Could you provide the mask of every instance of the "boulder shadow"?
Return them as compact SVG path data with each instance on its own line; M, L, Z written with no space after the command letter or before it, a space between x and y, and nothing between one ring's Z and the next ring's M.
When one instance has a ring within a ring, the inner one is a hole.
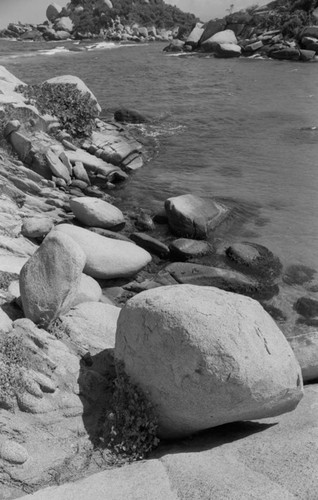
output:
M80 361L80 369L78 378L79 396L83 405L83 411L82 416L84 427L92 444L95 448L101 443L100 439L102 434L103 426L107 412L111 409L111 405L113 389L113 383L115 376L115 369L113 349L106 349L96 354L92 355L88 351L83 355Z
M167 455L185 453L198 453L206 451L240 440L257 433L265 431L270 428L277 425L277 423L273 423L269 424L251 421L244 421L226 424L202 431L194 435L178 440L170 440L168 441L162 440L158 448L152 453L151 458L161 458Z

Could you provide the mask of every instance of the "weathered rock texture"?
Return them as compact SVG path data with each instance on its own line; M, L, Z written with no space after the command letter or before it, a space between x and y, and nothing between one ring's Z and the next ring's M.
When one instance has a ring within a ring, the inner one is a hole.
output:
M51 232L45 239L40 247L24 266L21 271L20 278L20 287L23 309L26 317L38 324L45 326L49 325L52 321L60 315L68 311L72 304L79 288L82 274L86 259L85 255L81 248L68 236L59 232Z
M160 435L169 438L184 436L201 430L235 421L265 418L293 410L302 398L302 380L300 367L287 341L272 319L257 302L239 295L224 292L214 288L206 288L180 285L160 288L142 293L130 300L120 313L116 338L115 357L124 362L126 371L133 381L141 387L155 406L159 419Z

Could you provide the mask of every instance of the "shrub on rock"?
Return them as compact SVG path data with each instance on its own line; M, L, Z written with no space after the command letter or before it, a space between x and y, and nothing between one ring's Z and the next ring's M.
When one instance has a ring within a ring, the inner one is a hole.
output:
M120 313L116 335L115 358L124 363L126 373L148 396L159 417L159 436L169 438L181 437L201 430L231 422L272 417L294 409L302 397L302 380L300 367L286 339L275 323L257 302L251 299L216 289L182 285L159 288L139 294L129 301Z
M68 235L53 231L44 240L41 246L26 263L23 267L20 274L20 289L23 308L26 317L35 323L43 326L47 326L56 318L60 315L68 311L72 304L77 293L86 259L85 255L81 248Z

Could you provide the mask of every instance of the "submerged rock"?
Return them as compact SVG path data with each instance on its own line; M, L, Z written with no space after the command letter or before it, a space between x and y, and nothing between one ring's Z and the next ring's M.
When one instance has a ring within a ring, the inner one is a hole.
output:
M294 309L302 316L309 318L318 317L318 300L313 299L306 297L300 297L302 298L298 299L294 305Z
M147 118L137 111L125 108L119 108L121 109L117 109L114 113L114 116L115 120L119 122L134 123L144 123L148 121L148 119Z
M211 246L205 241L194 240L186 238L179 238L181 239L174 240L169 246L172 256L178 259L182 260L186 260L191 258L205 255L211 251Z
M298 335L288 339L289 342L300 365L301 366L303 379L306 382L316 380L318 380L318 333L315 331L311 332L308 332L304 334Z
M167 266L165 269L179 284L190 284L204 286L212 286L220 289L245 295L261 300L267 300L277 294L279 290L277 285L261 283L251 277L246 276L239 272L227 269L219 268L203 265L188 263L174 263Z
M271 279L279 275L282 269L282 265L278 257L277 257L268 249L264 246L255 243L245 242L243 243L235 243L226 249L226 255L230 261L234 263L241 268L241 270L263 277L266 279Z
M116 335L115 357L124 363L125 370L133 382L139 385L153 403L159 418L159 436L166 438L175 438L227 423L271 417L293 410L302 398L302 380L300 367L285 337L270 317L257 302L245 297L224 292L211 287L205 288L193 286L168 286L141 293L129 301L120 313Z
M290 285L302 285L311 281L317 272L316 270L304 265L298 264L289 265L285 270L282 278L284 282Z

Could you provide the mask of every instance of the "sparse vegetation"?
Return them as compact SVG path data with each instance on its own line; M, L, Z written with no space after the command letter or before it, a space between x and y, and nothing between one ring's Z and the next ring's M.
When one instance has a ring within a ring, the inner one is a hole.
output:
M94 121L98 115L95 104L91 98L89 93L83 94L76 86L76 84L55 84L53 85L46 83L38 85L18 86L15 90L21 93L44 114L48 113L56 117L59 121L62 127L74 138L87 137L91 135L94 125Z
M105 416L105 420L101 439L104 446L110 448L117 456L129 461L139 460L144 458L160 443L157 435L158 421L153 407L141 390L133 384L125 372L122 364L117 364L117 375L114 381L112 403Z
M24 392L25 388L25 383L22 374L23 369L28 368L29 362L26 352L20 338L13 334L7 334L0 337L0 407L13 410L15 402L15 395Z

